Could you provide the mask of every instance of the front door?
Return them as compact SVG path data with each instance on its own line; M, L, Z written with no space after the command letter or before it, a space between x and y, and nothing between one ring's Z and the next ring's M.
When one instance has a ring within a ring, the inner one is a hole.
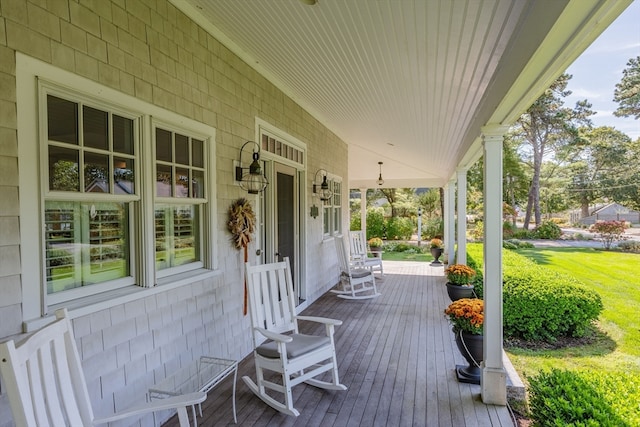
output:
M302 294L300 289L299 268L300 257L299 232L299 182L297 169L274 161L272 170L271 189L266 196L271 203L265 203L271 207L272 216L267 214L264 218L270 223L265 227L266 256L266 261L282 261L285 257L289 258L294 285L294 289L299 298Z

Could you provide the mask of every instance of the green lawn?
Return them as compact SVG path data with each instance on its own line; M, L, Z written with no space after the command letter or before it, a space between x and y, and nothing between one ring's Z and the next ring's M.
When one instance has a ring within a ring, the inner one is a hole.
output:
M430 254L426 253L419 253L397 252L383 252L382 256L383 260L400 261L417 261L432 262L434 259Z
M635 376L640 374L640 281L638 277L640 273L640 255L606 251L589 248L541 248L539 249L522 249L517 252L534 260L539 263L557 271L574 276L590 288L598 292L602 298L604 309L600 317L595 341L589 344L557 350L528 350L508 348L511 360L520 373L531 376L542 369L548 369L552 367L572 369L592 369L602 371L629 371Z

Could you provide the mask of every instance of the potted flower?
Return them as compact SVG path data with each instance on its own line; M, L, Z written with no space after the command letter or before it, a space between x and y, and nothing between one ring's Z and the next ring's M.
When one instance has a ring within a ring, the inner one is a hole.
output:
M433 257L434 257L434 262L433 260L432 265L439 265L443 263L439 261L439 257L442 256L443 250L443 242L441 239L437 238L432 238L434 239L431 239L429 244L430 248L430 252Z
M453 327L456 343L459 350L468 363L468 366L456 365L456 374L460 382L476 384L480 384L480 365L483 359L483 338L484 304L482 299L475 299L463 298L453 302L446 308L444 312Z
M471 283L477 272L472 268L463 264L452 264L445 269L445 274L447 278L447 291L450 298L453 301L463 298L471 298L475 296L474 287Z
M376 253L382 252L381 251L381 250L383 243L382 239L378 237L372 237L372 238L368 240L368 243L370 251L375 255L377 255Z

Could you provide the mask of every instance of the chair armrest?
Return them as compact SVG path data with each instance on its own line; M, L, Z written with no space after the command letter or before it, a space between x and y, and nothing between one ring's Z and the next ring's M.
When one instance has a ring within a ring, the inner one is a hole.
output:
M150 402L121 411L110 416L94 420L94 425L100 425L126 418L151 412L190 406L203 402L207 398L206 393L200 392L154 400Z
M321 317L309 316L296 316L296 319L301 320L311 321L325 324L338 326L343 324L342 320L333 319Z
M267 338L277 342L288 343L292 341L294 339L290 336L286 335L266 330L266 329L258 327L254 327L254 329L261 333L263 335Z

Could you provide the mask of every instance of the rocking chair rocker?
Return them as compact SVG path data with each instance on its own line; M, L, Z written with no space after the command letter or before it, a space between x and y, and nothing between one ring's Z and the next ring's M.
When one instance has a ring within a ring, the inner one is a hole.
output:
M367 243L364 231L360 230L355 231L349 231L349 238L351 259L354 265L366 268L373 272L378 271L380 272L381 276L384 276L383 266L381 257L372 257L368 256L368 252Z
M335 347L333 338L334 326L341 325L343 321L317 317L299 316L295 314L294 294L288 257L282 262L252 266L246 262L246 276L253 337L257 384L246 375L243 380L252 391L267 404L284 414L298 416L299 412L293 406L292 387L303 382L321 388L335 390L347 390L339 381ZM325 324L326 336L315 336L299 334L297 320L313 321ZM276 372L281 375L282 385L265 379L264 370ZM313 378L327 371L331 371L332 381L328 382ZM267 393L268 388L284 395L284 402L278 401Z
M346 251L343 237L337 235L334 240L341 269L339 289L330 290L331 292L336 293L339 298L350 299L369 299L377 297L381 295L377 290L376 285L376 280L373 271L368 268L359 267L350 263L349 257Z
M189 427L186 408L200 403L206 399L206 393L194 393L157 400L99 419L94 418L84 375L70 322L66 309L56 311L57 320L41 329L16 346L13 340L0 344L0 372L4 380L15 424L19 427L50 426L90 426L99 425L160 410L177 409L180 427Z

